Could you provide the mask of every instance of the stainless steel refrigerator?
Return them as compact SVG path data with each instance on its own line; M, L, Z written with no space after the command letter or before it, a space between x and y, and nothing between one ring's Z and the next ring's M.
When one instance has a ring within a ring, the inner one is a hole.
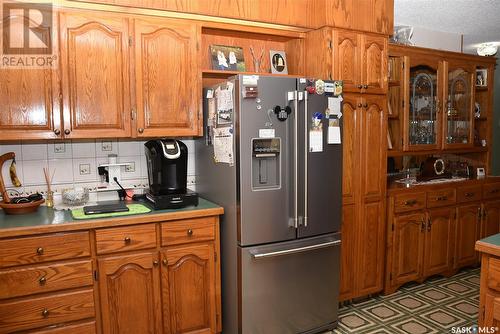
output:
M223 206L225 211L221 221L222 313L223 334L241 334L319 333L337 327L341 208L342 146L340 142L342 123L342 82L287 77L238 75L204 91L204 137L196 140L196 190L202 196Z

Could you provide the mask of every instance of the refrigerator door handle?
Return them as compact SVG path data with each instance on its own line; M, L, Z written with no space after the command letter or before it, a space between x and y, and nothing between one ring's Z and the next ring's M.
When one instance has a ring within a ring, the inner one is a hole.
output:
M294 211L293 224L290 225L297 229L299 224L298 209L298 115L298 111L297 90L294 93L294 107L295 111L294 120L294 167L293 165L294 171L294 197L293 195L294 203Z
M304 209L303 226L307 228L308 222L308 150L309 146L308 141L308 112L308 93L309 92L305 91L304 98L304 108L305 112L304 123Z
M280 256L298 253L315 250L328 247L336 246L341 244L341 240L335 240L318 244L289 249L269 252L265 253L252 253L252 257L255 259L260 259L278 256Z

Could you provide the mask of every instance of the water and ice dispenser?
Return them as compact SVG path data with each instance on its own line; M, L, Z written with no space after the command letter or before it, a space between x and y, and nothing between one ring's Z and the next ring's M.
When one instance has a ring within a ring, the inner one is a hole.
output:
M253 190L260 190L271 189L280 187L281 171L280 154L281 146L281 142L279 138L268 138L264 139L260 138L252 140L252 186Z

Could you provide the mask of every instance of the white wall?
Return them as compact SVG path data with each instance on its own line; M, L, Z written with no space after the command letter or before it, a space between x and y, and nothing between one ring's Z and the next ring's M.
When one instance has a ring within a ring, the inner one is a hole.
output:
M444 50L450 51L461 52L461 35L452 33L445 32L441 32L436 30L430 30L425 28L419 27L414 27L413 31L413 35L411 39L415 46L418 46L428 48ZM395 24L398 25L404 25L406 24L400 23Z

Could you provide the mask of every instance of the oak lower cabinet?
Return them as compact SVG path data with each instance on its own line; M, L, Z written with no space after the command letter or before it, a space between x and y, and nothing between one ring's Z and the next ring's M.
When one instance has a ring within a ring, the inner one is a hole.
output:
M498 233L500 230L500 201L488 201L483 204L482 219L482 227L481 236L482 238Z
M476 241L480 239L481 227L481 203L475 203L466 205L457 208L456 231L456 239L455 250L454 267L458 269L458 268L470 265L474 265L478 263L478 256L474 248Z
M125 334L142 333L161 333L161 307L159 262L157 253L140 253L136 254L118 256L98 260L100 293L103 333L121 333Z
M424 260L423 275L426 277L436 274L445 272L452 269L453 253L454 237L455 207L447 208L432 209L428 211L424 250Z
M212 244L200 244L190 246L178 247L162 252L162 287L164 306L164 329L166 333L178 334L191 333L203 334L216 333L216 295L215 290L216 286L214 248Z

